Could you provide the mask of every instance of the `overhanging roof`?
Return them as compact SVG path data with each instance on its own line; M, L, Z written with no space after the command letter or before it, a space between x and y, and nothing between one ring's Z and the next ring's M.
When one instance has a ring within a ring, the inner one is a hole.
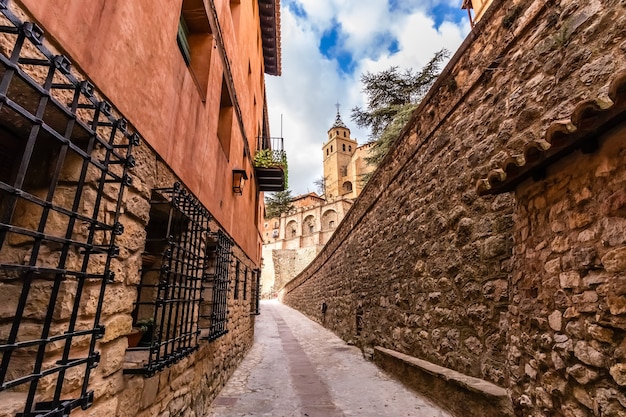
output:
M260 20L262 44L265 67L265 73L271 75L277 76L281 75L281 42L280 19L280 0L258 0Z
M626 116L626 70L615 75L609 87L608 99L595 99L582 101L576 106L568 120L557 121L551 124L545 134L545 138L527 143L522 154L510 156L499 168L491 170L487 177L478 181L476 190L479 195L497 194L514 190L517 185L528 178L535 177L540 178L544 169L575 150L580 149L584 152L594 150L596 145L595 141L602 133L623 122Z

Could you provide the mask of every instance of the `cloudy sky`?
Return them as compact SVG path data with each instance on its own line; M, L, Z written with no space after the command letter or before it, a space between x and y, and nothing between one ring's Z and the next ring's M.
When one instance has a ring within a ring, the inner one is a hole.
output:
M289 188L294 196L315 190L314 181L322 176L322 145L336 115L335 103L340 103L341 117L361 145L367 141L369 132L357 128L350 118L352 107L364 106L365 100L360 82L361 74L368 71L373 73L395 66L417 70L423 67L437 51L445 47L453 54L470 30L466 11L459 8L463 0L281 0L282 54L282 77L266 76L271 136L281 136L281 114L282 130L289 163Z

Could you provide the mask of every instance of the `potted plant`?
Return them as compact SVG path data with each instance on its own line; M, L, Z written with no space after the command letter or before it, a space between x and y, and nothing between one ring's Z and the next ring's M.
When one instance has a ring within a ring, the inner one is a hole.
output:
M258 177L269 177L280 176L283 184L281 190L287 189L288 178L288 173L286 152L280 150L262 149L256 151L253 163L257 174L263 173ZM263 191L279 191L277 190L262 190Z
M128 347L137 347L141 343L145 343L145 339L148 339L148 346L151 342L154 325L154 320L151 318L137 321L132 330L130 334L127 335L128 341Z

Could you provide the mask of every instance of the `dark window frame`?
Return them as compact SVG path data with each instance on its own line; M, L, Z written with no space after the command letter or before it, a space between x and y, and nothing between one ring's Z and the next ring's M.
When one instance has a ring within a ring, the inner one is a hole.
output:
M133 317L135 326L146 320L151 322L150 334L144 336L144 344L128 350L148 352L147 359L141 367L125 369L123 373L151 375L177 362L197 350L199 346L200 327L199 323L203 289L208 260L207 251L210 239L209 222L211 218L208 212L196 198L182 187L180 183L176 183L170 188L158 188L152 190L150 218L147 228L147 235L142 270Z
M239 284L240 268L240 264L241 264L239 260L236 260L235 269L235 273L234 294L234 298L235 300L239 299Z
M53 54L44 43L44 31L34 23L21 21L9 8L0 7L5 20L0 32L13 42L11 56L0 56L0 66L4 67L0 93L8 98L1 104L5 116L0 122L3 128L22 141L15 155L15 167L0 180L0 270L0 282L9 283L18 289L19 295L11 323L5 323L8 337L0 342L0 392L19 387L28 387L16 393L25 396L21 416L68 415L77 407L88 409L94 401L94 391L88 388L91 372L101 360L95 344L104 334L104 327L100 322L106 286L115 280L110 264L120 251L115 239L125 230L120 222L123 192L132 182L127 170L133 166L132 148L139 144L139 136L90 82L80 79L72 72L70 60L66 56ZM50 291L46 309L29 313L31 289L43 282ZM97 289L96 304L86 327L79 326L78 321L87 302L83 292L89 285ZM17 263L3 258L17 239L22 249L29 253L27 262ZM19 224L18 205L34 208L39 220L26 225ZM73 286L71 308L59 314L60 296L65 290L60 288L68 283ZM81 389L65 392L66 374L70 370L80 375ZM89 189L95 191L94 205L87 211L81 209L82 194ZM53 393L49 395L38 391L39 381L45 377L55 379ZM20 332L21 325L30 322L40 327L39 338ZM53 217L62 218L65 232L46 226ZM113 210L103 215L108 206L104 202L105 186L109 197L115 196ZM61 187L72 196L64 203L53 198ZM40 158L47 163L45 172L34 175ZM72 348L78 340L87 346L80 355ZM42 249L46 247L59 255L57 261L45 255ZM29 352L29 363L15 362L24 351ZM31 76L34 67L43 69L41 78ZM33 176L42 180L35 191L32 187ZM72 255L81 261L69 262Z

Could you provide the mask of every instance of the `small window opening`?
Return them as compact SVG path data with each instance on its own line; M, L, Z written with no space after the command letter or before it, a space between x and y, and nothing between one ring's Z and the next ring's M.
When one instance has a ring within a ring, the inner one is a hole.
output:
M246 267L244 272L243 289L243 300L245 300L247 299L247 295L248 277L248 268Z
M234 294L234 299L238 299L239 297L239 289L240 269L240 261L238 260L236 261L235 274Z
M204 7L197 7L197 2L190 0L184 0L182 5L177 34L177 43L183 58L189 69L194 82L200 94L202 101L205 101L208 88L208 83L212 50L213 50L213 39L207 14Z
M217 135L223 150L227 158L230 159L230 150L234 110L233 105L225 78L223 76L222 85L220 106L218 128Z

